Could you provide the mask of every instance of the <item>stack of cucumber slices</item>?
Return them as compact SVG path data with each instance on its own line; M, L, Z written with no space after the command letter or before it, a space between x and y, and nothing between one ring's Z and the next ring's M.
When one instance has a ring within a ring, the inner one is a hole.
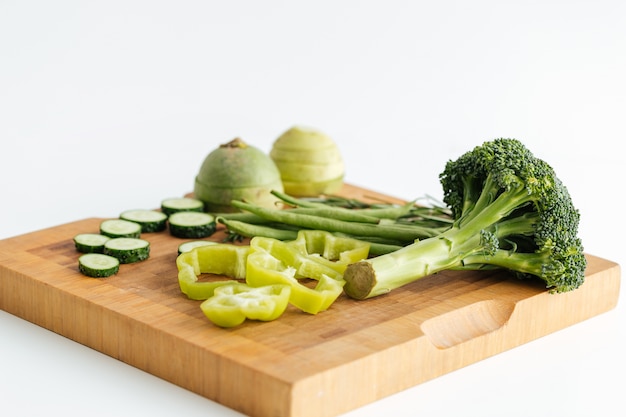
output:
M169 198L162 201L160 210L138 209L128 210L121 213L119 218L103 220L100 224L99 233L82 233L73 237L76 250L82 254L78 260L80 272L88 277L99 278L110 277L118 272L121 264L135 263L148 259L150 254L150 242L140 236L144 233L155 233L165 231L168 227L171 235L179 238L194 239L200 239L212 235L216 230L216 221L214 216L204 211L204 202L187 196L180 198ZM206 241L193 241L184 243L179 246L179 253L197 245L209 243Z

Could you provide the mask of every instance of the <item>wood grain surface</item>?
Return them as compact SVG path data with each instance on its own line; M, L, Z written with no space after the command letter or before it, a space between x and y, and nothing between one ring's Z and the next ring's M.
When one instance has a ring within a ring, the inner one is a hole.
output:
M234 329L221 329L211 324L200 311L199 302L187 299L179 290L175 261L180 240L164 232L141 235L151 243L150 259L139 263L122 265L118 274L106 279L87 278L78 272L77 254L72 239L77 233L96 232L102 219L89 218L0 241L0 308L6 311L248 415L258 417L314 417L335 416L546 335L614 308L619 295L620 269L616 263L589 254L585 284L577 290L562 294L549 294L538 280L519 281L505 272L442 272L370 300L354 301L342 295L330 309L317 315L308 315L290 307L280 319L267 323L249 321ZM399 200L346 184L343 195L367 199ZM210 239L220 241L223 231Z

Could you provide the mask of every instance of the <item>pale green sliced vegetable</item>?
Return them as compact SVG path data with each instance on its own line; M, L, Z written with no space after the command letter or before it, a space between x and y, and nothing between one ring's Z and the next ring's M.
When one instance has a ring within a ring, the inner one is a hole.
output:
M337 193L342 188L345 171L344 163L339 149L334 141L326 134L316 129L294 126L277 138L273 145L270 156L280 171L285 193L295 196L314 196Z

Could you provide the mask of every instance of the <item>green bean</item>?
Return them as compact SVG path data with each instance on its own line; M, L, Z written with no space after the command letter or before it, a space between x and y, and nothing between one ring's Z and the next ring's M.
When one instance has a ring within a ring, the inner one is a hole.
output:
M295 213L290 210L282 210L268 209L236 200L233 200L232 205L242 210L250 212L270 220L306 228L320 230L325 230L331 232L340 232L356 236L366 236L379 237L393 239L400 241L412 242L416 239L436 234L432 229L394 224L390 225L379 225L364 223L352 222L325 217L321 217L304 214Z
M339 210L338 208L326 206L317 208L302 207L289 209L290 212L295 213L323 217L332 218L345 221L365 223L375 224L379 223L380 219L374 216L370 216L362 213L358 210Z
M308 200L304 199L300 199L272 189L271 194L272 194L284 202L296 207L316 208L320 208L329 207L328 205L321 202L315 202Z
M395 219L409 214L414 206L414 202L407 203L403 205L388 204L374 208L370 207L354 209L329 205L322 202L315 202L296 198L274 190L272 194L287 203L295 207L314 208L321 208L331 209L338 213L357 213L380 219L380 218Z
M340 237L350 238L366 242L370 244L370 255L375 255L375 256L387 253L392 252L401 248L408 243L395 240L383 239L378 237L366 236L355 236L343 233L338 232L334 232L333 235Z
M252 224L236 220L232 220L222 217L218 217L217 221L225 225L230 232L240 236L247 237L261 236L268 237L280 240L295 240L297 236L297 230L282 229L277 227L270 226L259 224Z
M297 239L297 230L288 230L264 225L250 224L236 220L229 220L218 216L217 221L225 225L231 233L244 237L252 237L259 236L272 238L284 241L290 241ZM369 254L376 256L391 252L400 249L403 245L396 245L387 243L383 243L371 241L367 238L361 239L340 233L333 233L335 236L346 237L366 242L370 245Z
M270 222L270 221L264 218L249 212L234 212L230 213L211 213L216 219L221 218L229 220L234 220L250 224L266 224Z
M409 243L413 243L414 241L409 242L395 239L384 238L377 236L371 236L361 235L357 236L340 232L332 232L335 236L351 238L369 242L383 245L396 246L403 246Z
M400 245L385 244L381 243L370 242L370 249L369 254L372 256L376 256L383 255L387 253L395 252L395 251L400 249L404 246Z

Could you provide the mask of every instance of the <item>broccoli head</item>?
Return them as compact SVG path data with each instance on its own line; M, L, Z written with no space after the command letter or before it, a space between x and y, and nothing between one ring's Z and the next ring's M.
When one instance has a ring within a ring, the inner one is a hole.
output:
M446 269L471 269L502 268L512 271L520 278L537 277L543 280L550 291L559 293L576 289L583 283L586 262L581 241L577 236L580 216L565 186L546 162L534 156L519 140L499 138L482 144L453 161L449 161L440 176L444 194L444 202L451 210L454 220L453 226L434 237L418 241L394 252L349 265L344 274L346 294L357 299L367 298L382 294L405 284Z

